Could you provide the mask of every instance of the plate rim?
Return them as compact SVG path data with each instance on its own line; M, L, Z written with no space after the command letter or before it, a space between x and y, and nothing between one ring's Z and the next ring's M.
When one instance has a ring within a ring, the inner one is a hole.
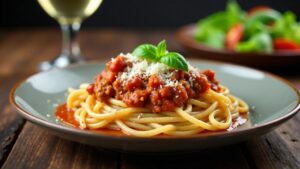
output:
M94 64L101 64L101 59L88 62L81 64L75 64L68 66L64 68L59 68L37 73L30 75L15 83L10 91L9 96L9 100L11 105L16 109L19 114L27 120L41 127L45 128L49 128L58 132L65 132L70 134L74 134L86 137L100 138L115 139L120 139L129 141L134 140L144 141L157 140L179 140L202 139L210 139L222 137L233 137L236 135L240 135L249 133L258 130L262 129L273 128L295 116L300 110L300 93L296 87L290 82L284 78L269 72L260 70L245 66L224 62L207 60L203 59L189 59L192 60L196 60L200 61L209 62L213 64L224 65L230 65L241 68L245 68L249 69L253 71L258 71L263 73L275 79L280 81L286 85L296 93L298 101L297 105L293 109L283 116L280 117L265 123L253 126L251 128L247 128L243 129L230 131L231 132L225 131L213 132L205 133L197 135L185 136L174 136L168 137L166 136L162 137L158 136L154 137L137 137L126 135L113 135L109 134L97 133L92 131L75 128L70 126L66 126L59 124L53 123L38 117L29 112L25 110L19 105L15 102L15 93L18 88L25 82L29 79L35 76L52 71L57 71L65 69L71 69L79 67L83 67L87 65Z

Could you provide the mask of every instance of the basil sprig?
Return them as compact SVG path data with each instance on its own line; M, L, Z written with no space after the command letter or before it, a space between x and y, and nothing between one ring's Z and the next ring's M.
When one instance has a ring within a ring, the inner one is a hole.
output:
M175 52L168 52L167 49L166 41L164 40L160 42L159 42L157 46L150 44L145 44L139 45L136 49L135 47L134 51L131 53L135 56L139 57L156 62L159 62L164 64L175 69L179 70L188 71L188 66L187 62L184 57L180 54Z

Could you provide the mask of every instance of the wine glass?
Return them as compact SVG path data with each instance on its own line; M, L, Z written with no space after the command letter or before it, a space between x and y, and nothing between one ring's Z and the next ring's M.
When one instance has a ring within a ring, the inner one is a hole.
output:
M49 61L45 61L40 64L40 69L44 71L44 70L48 70L55 67L64 67L70 64L75 63L80 63L85 62L81 54L79 46L76 40L76 35L80 28L83 20L93 14L103 1L101 0L37 0L42 7L49 15L57 20L60 25L62 32L62 49L61 53L58 57L53 60Z

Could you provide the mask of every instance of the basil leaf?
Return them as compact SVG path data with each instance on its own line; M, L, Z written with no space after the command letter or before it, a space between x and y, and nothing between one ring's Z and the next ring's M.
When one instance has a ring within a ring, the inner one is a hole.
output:
M140 57L151 60L157 61L159 59L156 54L157 49L158 48L153 45L149 44L141 44L143 45L139 45L137 48L136 47L132 53L132 55L139 57Z
M165 39L156 46L149 44L143 44L137 47L132 53L132 55L153 61L162 63L169 66L169 67L180 70L188 71L188 66L187 62L181 54L174 52L167 53L167 47Z
M165 64L175 69L181 70L188 71L188 66L187 62L181 54L175 52L172 52L168 53L160 58L160 62Z
M159 43L157 46L157 56L159 56L159 57L166 54L166 41L164 40L160 42Z

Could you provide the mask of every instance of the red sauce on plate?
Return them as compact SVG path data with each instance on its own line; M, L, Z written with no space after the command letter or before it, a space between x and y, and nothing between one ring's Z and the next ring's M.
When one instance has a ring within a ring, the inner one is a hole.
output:
M80 127L79 122L75 120L74 111L69 108L68 108L66 104L61 104L63 105L59 105L56 109L56 111L55 113L56 117L62 121L66 124L76 128L80 129ZM89 131L91 131L102 134L105 134L119 136L125 135L124 133L119 130L100 129L93 130L89 129Z
M65 123L66 123L74 127L78 128L79 126L79 122L76 121L74 115L74 111L68 108L66 104L61 104L63 105L59 105L56 109L56 117Z

